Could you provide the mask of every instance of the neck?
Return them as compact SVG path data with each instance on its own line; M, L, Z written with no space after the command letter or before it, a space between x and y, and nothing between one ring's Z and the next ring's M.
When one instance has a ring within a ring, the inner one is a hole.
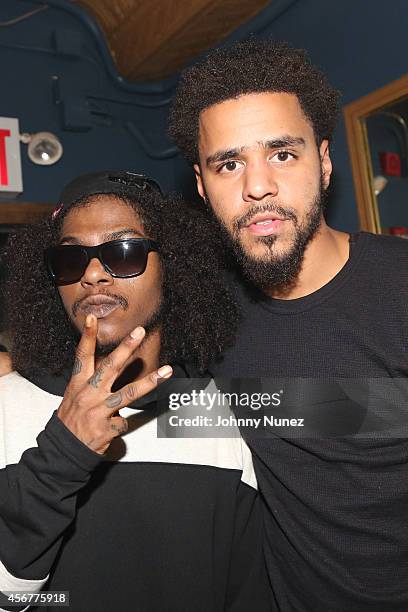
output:
M114 391L133 381L138 380L155 370L159 367L159 360L161 344L161 335L159 327L155 329L147 335L138 349L130 356L125 365L125 369L115 382L111 390ZM102 356L95 361L97 366L103 358Z
M323 219L317 233L307 246L305 250L300 271L297 278L290 286L284 287L274 287L266 291L267 295L274 298L288 300L300 298L315 292L333 279L345 264L349 257L349 235L343 232L338 231L328 227Z

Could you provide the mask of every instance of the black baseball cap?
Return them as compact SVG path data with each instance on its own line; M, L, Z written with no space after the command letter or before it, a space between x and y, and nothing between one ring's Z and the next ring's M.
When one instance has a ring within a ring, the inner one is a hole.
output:
M69 208L74 202L83 197L107 193L114 193L122 196L127 195L136 197L139 192L151 189L163 195L162 189L158 181L143 174L125 171L98 171L100 172L88 173L75 178L65 186L61 194L57 207L51 216L54 220L60 212Z

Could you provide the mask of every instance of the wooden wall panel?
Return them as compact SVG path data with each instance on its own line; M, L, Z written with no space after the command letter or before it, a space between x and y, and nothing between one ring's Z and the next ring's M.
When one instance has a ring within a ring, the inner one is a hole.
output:
M137 80L151 80L163 78L172 74L187 64L197 55L218 43L243 23L248 20L269 4L269 0L114 0L81 0L81 4L95 16L104 32L120 73L127 78Z
M0 224L14 225L15 224L28 224L35 223L46 217L51 215L56 206L55 204L51 204L28 202L14 201L16 202L4 202L0 201Z

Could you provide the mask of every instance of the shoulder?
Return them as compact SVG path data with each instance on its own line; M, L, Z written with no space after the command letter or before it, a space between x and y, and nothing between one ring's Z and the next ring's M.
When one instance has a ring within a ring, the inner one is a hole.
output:
M408 259L408 240L397 236L378 234L374 234L366 232L360 232L357 236L363 241L367 250L379 256L381 255L387 258L391 258L396 256Z
M36 386L18 373L14 371L0 378L0 444L1 448L0 457L0 468L7 464L17 463L25 450L36 446L37 435L42 431L60 402L62 398L49 394Z
M391 291L393 293L402 289L405 291L408 289L408 240L395 236L370 234L362 231L358 236L356 264L358 260L357 268L359 276L358 277L363 283L361 288L370 286L378 293Z
M0 378L0 389L2 392L1 396L3 400L4 394L11 393L22 393L29 394L33 396L37 396L42 398L47 396L61 400L58 396L53 395L45 391L14 370L13 370Z
M57 408L61 401L61 397L50 394L38 387L15 371L0 377L0 408L4 422L11 420L18 415L21 424L21 414L24 413L24 424L41 421L45 418L48 420L54 410Z
M6 374L6 372L1 376L0 383L0 389L2 393L1 398L4 399L6 393L20 388L29 388L32 384L26 379L17 372L11 369Z

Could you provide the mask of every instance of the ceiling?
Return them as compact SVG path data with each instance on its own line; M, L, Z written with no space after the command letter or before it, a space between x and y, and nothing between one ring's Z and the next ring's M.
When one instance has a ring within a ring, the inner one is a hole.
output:
M169 76L191 62L193 58L222 41L225 37L251 18L270 3L271 0L80 0L80 4L95 17L104 33L120 74L130 80L157 80Z

